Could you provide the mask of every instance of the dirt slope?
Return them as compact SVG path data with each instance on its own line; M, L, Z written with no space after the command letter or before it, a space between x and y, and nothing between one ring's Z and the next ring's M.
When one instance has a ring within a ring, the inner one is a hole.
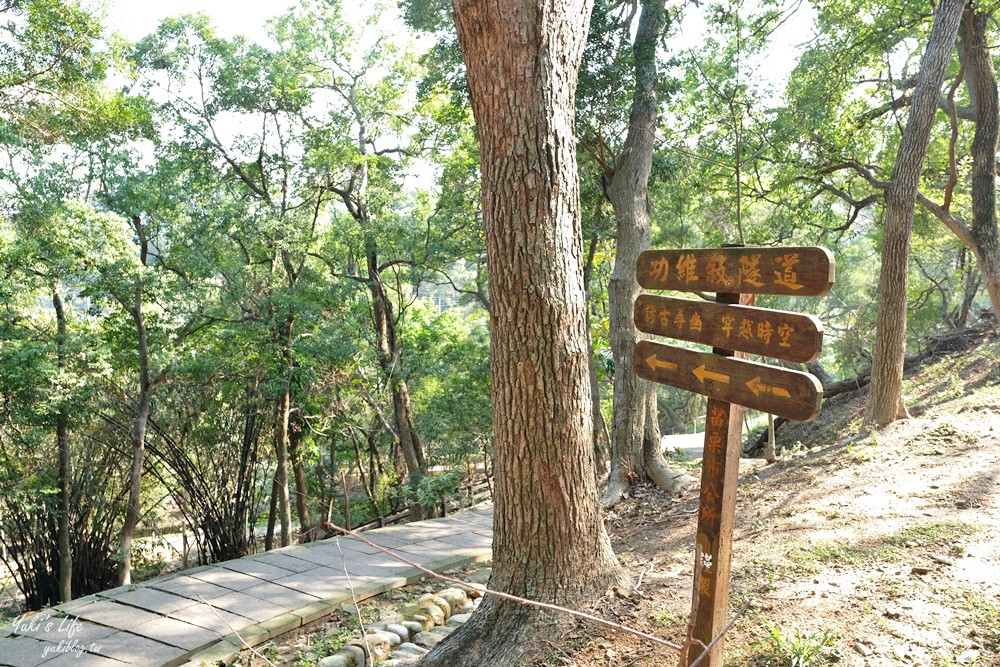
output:
M994 335L970 353L937 358L907 383L907 402L915 416L871 435L857 437L864 396L840 396L815 425L790 426L779 440L808 442L810 447L786 450L779 464L745 463L739 492L732 589L733 610L747 609L727 638L727 665L792 664L794 655L806 655L805 666L839 659L841 665L1000 665L1000 341ZM616 551L640 585L632 600L605 599L596 612L677 643L683 639L690 605L696 494L677 499L644 487L607 517ZM677 654L626 634L581 625L558 646L549 646L543 665L675 665Z

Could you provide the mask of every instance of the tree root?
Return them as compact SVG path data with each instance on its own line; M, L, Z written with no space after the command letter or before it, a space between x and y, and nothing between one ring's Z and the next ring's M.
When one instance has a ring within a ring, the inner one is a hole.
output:
M672 494L677 493L698 484L698 480L693 477L672 469L660 454L655 454L646 461L646 475L649 480L662 490Z
M628 474L623 466L612 465L608 481L608 486L601 498L601 504L603 509L609 509L615 506L625 495L631 486L631 482Z
M512 667L521 664L549 646L548 641L556 638L572 625L572 621L554 613L487 596L479 608L465 624L451 634L418 662L416 667L480 667L485 664L494 667Z
M613 466L607 488L601 498L602 508L607 509L614 507L628 492L636 479L645 478L662 490L672 494L678 493L699 483L697 479L671 468L661 454L654 454L647 457L642 476L631 474L622 466Z

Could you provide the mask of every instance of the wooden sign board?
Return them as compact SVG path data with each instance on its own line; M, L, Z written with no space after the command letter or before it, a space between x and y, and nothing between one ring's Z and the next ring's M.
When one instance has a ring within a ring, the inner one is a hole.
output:
M795 247L779 248L739 247L735 248L701 249L649 250L642 252L637 263L637 280L641 286L648 289L729 293L815 296L824 294L832 287L835 276L833 255L822 247Z
M636 301L634 307L634 321L638 330L647 333L710 345L714 347L739 351L806 364L817 358L822 348L823 328L821 322L813 316L784 311L642 294Z
M742 360L641 340L636 346L633 364L636 374L645 379L672 386L723 401L742 405L797 421L809 421L819 414L823 392L821 383L810 374Z
M813 361L820 352L823 330L821 323L811 316L738 305L741 294L766 294L814 296L828 292L834 282L834 261L831 252L819 247L767 248L730 247L718 249L648 250L639 256L636 279L643 288L716 292L716 303L647 295L638 297L632 314L638 330L713 346L712 354L646 341L637 343L632 364L638 377L709 396L702 469L691 624L681 664L724 667L722 634L726 625L732 542L741 442L743 405L799 421L809 421L819 413L823 394L821 383L812 375L732 357L735 351L801 362Z

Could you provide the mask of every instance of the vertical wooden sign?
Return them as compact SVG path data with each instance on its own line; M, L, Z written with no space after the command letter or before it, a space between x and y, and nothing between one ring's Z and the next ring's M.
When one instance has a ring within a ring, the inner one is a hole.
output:
M708 402L701 481L700 502L695 553L695 573L687 664L694 663L727 625L727 618L736 497L742 441L742 424L744 407L710 398ZM722 667L724 662L723 645L720 641L712 648L710 653L700 664L712 667Z
M696 661L726 626L727 618L736 496L742 447L743 405L710 398L707 406L695 555L695 571L692 601L692 610L687 660L688 665ZM709 667L724 667L724 646L720 641L700 663ZM738 294L719 293L716 298L716 303L739 304L742 297ZM733 357L735 351L713 347L713 353L725 357Z
M691 622L681 665L724 666L723 633L728 624L729 588L744 405L807 422L819 413L823 386L812 375L747 361L748 353L804 363L819 356L823 331L820 321L810 316L750 307L756 294L815 296L825 293L833 285L835 269L832 253L820 247L766 248L728 247L720 249L648 250L641 254L637 264L637 280L643 288L685 291L717 291L716 304L650 295L640 296L634 305L634 321L640 331L714 346L711 354L650 342L637 344L632 366L640 377L708 396L695 559Z

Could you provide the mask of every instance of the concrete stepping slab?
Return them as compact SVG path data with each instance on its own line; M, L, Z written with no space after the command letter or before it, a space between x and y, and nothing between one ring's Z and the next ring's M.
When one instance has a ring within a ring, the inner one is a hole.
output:
M256 559L246 558L224 562L219 564L226 569L252 576L265 581L270 580L288 575L290 571L261 561Z
M462 547L491 549L492 545L492 538L475 533L465 533L467 534L446 536L439 538L438 541L450 545Z
M195 579L220 586L235 591L240 591L259 584L262 581L256 577L231 570L221 567L217 567L192 575Z
M341 562L341 552L336 545L319 545L301 551L296 553L295 558L301 560L307 561L315 566L332 566ZM342 554L347 555L355 552L344 549Z
M123 630L129 630L134 627L156 620L163 617L159 615L109 600L104 600L81 608L75 611L76 616L102 625Z
M493 521L492 514L482 515L472 512L461 512L463 513L450 515L449 516L433 520L436 524L452 526L459 526L463 527L474 526L482 526L486 525L491 526Z
M238 592L233 592L228 595L209 601L212 606L249 618L257 622L262 622L279 615L287 611L282 607L258 598Z
M161 615L167 615L184 608L197 604L196 600L145 586L128 591L114 597L115 602L128 605Z
M262 583L262 584L242 591L243 594L249 595L266 601L279 606L287 610L298 608L319 601L319 597L304 591L298 590L274 583Z
M67 613L71 613L76 609L92 604L101 600L101 598L96 595L87 595L58 605L53 608L57 611L62 611Z
M293 556L303 547L293 547L286 550L267 552L248 557L251 560L260 562L275 566L294 573L298 573L306 571L313 568L314 563Z
M57 643L62 642L71 643L75 641L81 643L88 644L113 634L115 629L89 622L74 616L62 617L42 614L38 615L38 621L30 624L24 623L12 624L11 629L19 636L25 636ZM0 663L4 659L0 654Z
M89 652L105 657L110 658L138 667L163 667L177 664L190 652L175 646L171 646L151 639L126 632L118 632L101 640L88 647Z
M173 618L163 617L158 619L132 628L130 632L173 646L190 651L202 648L220 639L224 633L211 631Z
M150 582L150 587L196 601L202 599L210 601L216 598L230 594L233 590L189 576L183 576L171 579L162 583L158 581Z
M361 540L357 538L347 536L347 537L336 538L339 542L340 547L346 550L350 550L365 554L371 554L378 553L377 549L365 543ZM365 534L366 540L367 538L367 534Z
M446 556L452 554L454 550L454 545L436 540L421 540L421 541L401 546L397 550L406 554L434 554L438 556Z
M34 667L54 659L58 654L54 652L58 647L58 643L43 641L29 637L8 637L0 639L0 664L6 665L10 667Z
M349 593L351 584L357 586L368 580L361 578L347 578L342 571L337 571L325 568L317 568L317 570L290 576L277 581L281 586L309 594L321 600L329 599L343 593Z
M125 667L126 663L99 655L88 653L67 652L61 654L54 659L45 663L46 667Z
M371 537L370 541L375 544L391 551L395 551L402 547L412 543L414 541L413 536L405 535L376 535Z
M217 633L221 635L226 635L252 625L255 621L222 609L214 608L207 604L200 603L196 606L185 608L171 615L171 617Z

